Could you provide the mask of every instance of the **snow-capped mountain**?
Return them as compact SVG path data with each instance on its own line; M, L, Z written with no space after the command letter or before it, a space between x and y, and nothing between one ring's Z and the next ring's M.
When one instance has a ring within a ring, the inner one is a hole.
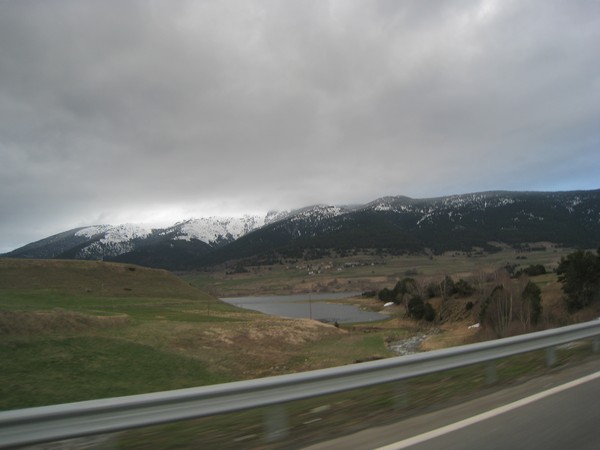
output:
M252 231L287 215L287 212L270 211L266 216L246 215L239 217L214 217L190 219L165 228L154 228L142 224L96 225L70 230L32 243L8 253L4 256L34 258L55 258L98 259L113 258L161 242L184 241L199 241L213 248L229 243Z
M437 252L483 248L494 252L494 241L518 246L524 243L546 241L562 245L589 248L600 248L600 190L562 192L486 192L426 199L414 199L402 196L384 197L361 206L343 207L327 205L316 205L288 212L271 211L264 216L248 215L237 217L212 217L191 219L160 229L139 225L100 225L70 230L27 245L3 256L43 258L109 259L171 269L184 269L246 258L269 261L282 257L307 257L306 250L318 255L323 249L346 250L360 248L380 249L394 253L416 252L425 250Z
M600 190L572 192L488 192L427 199L413 199L401 196L380 198L361 207L341 208L319 206L301 210L278 222L250 233L208 256L207 263L216 263L234 259L249 258L259 261L277 261L283 258L300 258L329 254L327 250L343 253L353 249L377 249L393 253L430 252L437 253L451 250L470 251L475 248L496 251L495 241L519 247L523 244L544 241L573 247L596 248L600 245Z
M265 221L264 217L246 215L238 218L209 217L205 218L191 219L177 224L172 227L165 229L162 233L166 235L173 234L173 239L189 241L195 239L205 242L212 246L218 246L232 241L247 233L264 225Z
M363 206L362 211L383 212L388 212L400 214L411 214L417 217L417 224L433 223L438 218L444 217L451 222L459 223L467 216L493 214L493 211L510 211L511 215L510 219L514 222L528 222L543 221L551 209L557 215L564 213L571 215L580 214L582 222L592 226L600 223L600 217L597 211L599 191L558 192L506 192L502 191L477 193L418 200L400 196L396 197L385 197ZM536 215L534 211L539 211L541 215Z
M89 238L89 244L80 247L73 258L82 259L102 259L108 257L117 256L131 251L135 249L136 243L146 238L152 234L152 229L136 224L124 224L116 226L103 225L84 228L76 232L75 236L85 237Z
M413 199L404 196L384 197L376 200L366 205L363 209L377 211L388 211L400 213L407 212L415 212L427 214L433 211L446 210L456 210L462 208L469 208L475 210L483 210L511 204L516 201L514 193L506 192L484 192L470 194L454 195L445 197L426 199Z
M313 236L321 231L321 226L328 223L335 218L341 216L350 212L351 210L347 208L327 205L316 205L293 211L292 213L279 220L275 227L285 228L293 237L308 236Z

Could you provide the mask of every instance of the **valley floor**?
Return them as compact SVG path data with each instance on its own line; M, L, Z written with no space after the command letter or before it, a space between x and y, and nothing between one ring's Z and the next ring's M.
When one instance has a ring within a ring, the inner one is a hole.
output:
M384 258L380 265L371 260L373 255L357 255L313 272L322 261L309 262L314 275L309 275L307 266L292 268L283 265L253 268L247 273L231 275L224 272L190 273L177 277L168 272L128 265L85 261L53 261L0 259L0 357L4 363L0 375L0 410L172 389L329 367L394 356L388 345L418 335L427 335L420 344L421 351L461 344L477 339L477 329L468 328L476 321L471 317L458 314L453 320L433 324L406 319L402 306L387 308L391 319L380 322L336 326L303 319L284 319L235 308L216 299L217 295L296 292L315 290L353 290L391 288L398 279L409 276L433 279L442 275L464 276L509 262L527 264L542 262L550 266L560 259L562 251L547 250L524 255L507 250L503 253L474 258L456 254L433 258L422 256ZM561 297L553 274L538 280L551 304ZM381 310L384 304L375 298L358 297L351 300L365 309Z

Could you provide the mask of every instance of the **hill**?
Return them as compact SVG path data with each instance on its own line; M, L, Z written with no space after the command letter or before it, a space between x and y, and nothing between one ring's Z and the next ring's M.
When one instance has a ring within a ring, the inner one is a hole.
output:
M92 261L8 259L0 259L0 289L14 291L31 291L58 292L71 295L110 299L115 298L162 298L207 301L208 295L194 288L168 271L108 262Z
M389 355L383 335L395 336L403 332L383 330L379 335L350 334L333 326L309 320L294 320L272 317L255 312L237 309L199 290L167 271L106 262L47 260L22 260L0 259L0 359L2 363L0 374L0 410L174 389L346 364L378 354Z

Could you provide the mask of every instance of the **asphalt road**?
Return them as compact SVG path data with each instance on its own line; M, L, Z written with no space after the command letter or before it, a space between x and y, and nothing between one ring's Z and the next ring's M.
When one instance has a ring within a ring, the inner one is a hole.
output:
M435 449L545 449L600 449L600 377L571 386L584 377L600 373L600 358L588 363L530 381L463 404L417 417L410 418L398 423L370 429L359 433L309 447L310 450L346 448L371 450L375 449L388 450L407 448L416 450Z

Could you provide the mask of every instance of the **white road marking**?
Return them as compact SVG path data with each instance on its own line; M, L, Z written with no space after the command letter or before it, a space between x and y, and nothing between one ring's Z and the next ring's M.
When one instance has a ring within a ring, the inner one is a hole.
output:
M463 428L499 415L518 408L544 398L569 389L580 385L598 378L600 378L600 371L550 389L530 396L514 402L457 422L398 442L377 448L376 450L398 450L406 448Z

